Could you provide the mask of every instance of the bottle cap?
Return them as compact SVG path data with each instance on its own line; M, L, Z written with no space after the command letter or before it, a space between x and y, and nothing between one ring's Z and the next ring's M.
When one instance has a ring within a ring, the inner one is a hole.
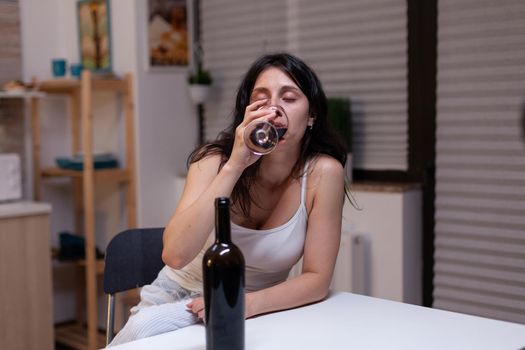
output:
M216 207L228 207L230 204L230 199L227 197L219 197L215 199L215 203Z

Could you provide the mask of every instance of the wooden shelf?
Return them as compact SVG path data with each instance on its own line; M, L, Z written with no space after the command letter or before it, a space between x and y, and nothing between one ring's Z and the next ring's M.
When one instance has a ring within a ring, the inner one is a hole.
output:
M54 93L69 92L80 87L80 81L71 79L58 79L54 80L41 81L38 90L50 93Z
M80 79L56 79L43 81L37 84L39 92L45 95L56 94L66 94L69 101L71 144L71 154L82 153L88 162L92 162L94 137L93 122L93 93L102 91L110 93L122 101L126 156L124 162L127 168L93 169L90 163L84 163L83 170L69 170L56 167L42 168L40 162L41 144L39 106L40 98L31 98L31 117L33 149L34 196L37 201L41 196L41 183L43 178L66 177L71 178L73 200L74 232L83 232L85 239L85 262L70 262L84 269L85 285L77 288L77 319L83 325L86 320L87 328L87 337L85 327L79 327L57 331L57 340L73 348L94 350L105 344L98 340L98 276L103 273L104 261L96 260L95 247L95 190L100 181L116 183L124 183L128 228L136 227L135 161L133 116L134 110L132 76L128 73L121 79L114 77L103 77L94 75L88 70L84 70ZM82 311L83 306L78 296L84 294L85 300L85 316Z
M53 265L54 268L58 268L66 266L76 265L85 268L86 266L86 261L84 260L68 260L64 261L54 260ZM95 264L95 268L97 275L102 275L104 271L104 268L105 264L103 259L98 259Z
M97 275L102 275L104 271L105 264L104 260L97 260L96 263L96 271ZM86 261L84 260L79 260L75 262L78 265L82 267L86 267Z
M40 82L39 89L41 91L49 93L70 93L80 88L81 81L76 79L54 79ZM126 83L124 80L115 78L92 78L92 85L93 89L98 90L108 90L116 92L124 92L126 88Z
M55 341L75 349L88 349L87 335L87 331L85 327L78 323L63 325L55 327ZM97 335L97 348L101 348L105 347L105 337L100 331Z
M94 170L94 177L95 181L125 182L129 181L129 173L128 169L116 168L112 168L108 169L98 169ZM74 170L64 169L57 167L51 167L47 168L43 168L41 171L41 177L64 177L81 178L84 176L83 171L79 170Z

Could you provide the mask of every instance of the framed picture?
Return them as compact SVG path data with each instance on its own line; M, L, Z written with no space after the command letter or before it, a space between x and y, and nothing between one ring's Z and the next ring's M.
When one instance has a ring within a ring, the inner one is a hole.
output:
M77 15L79 40L80 60L84 69L88 69L96 73L107 73L111 72L111 46L110 23L110 12L108 0L79 0L77 3Z
M190 63L191 59L191 36L192 32L190 24L190 20L192 15L192 0L147 0L147 13L148 17L147 24L147 66L149 71L162 71L183 68L186 70Z

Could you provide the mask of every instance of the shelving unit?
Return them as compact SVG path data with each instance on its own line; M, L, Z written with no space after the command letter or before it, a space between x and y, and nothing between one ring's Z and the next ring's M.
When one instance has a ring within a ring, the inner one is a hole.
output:
M131 74L126 74L123 79L111 78L100 78L92 75L90 71L84 70L80 80L68 79L58 79L40 82L39 91L48 94L66 94L71 102L70 107L72 144L71 148L72 154L83 153L84 158L83 170L68 170L55 167L42 168L40 162L40 135L39 96L31 97L31 106L34 184L34 197L37 201L41 199L41 183L46 178L66 177L71 179L73 188L75 227L77 233L84 232L86 261L77 261L77 265L85 271L86 316L87 331L85 330L82 319L78 319L77 324L55 330L55 340L77 349L96 349L105 345L103 336L98 333L97 298L97 276L103 273L103 261L97 261L95 254L95 222L94 191L97 184L110 182L126 184L126 200L128 228L136 227L134 128L133 123L134 108L132 78ZM93 169L93 130L92 95L93 91L103 91L122 95L125 121L125 139L126 155L125 168L107 169ZM84 223L82 228L82 218Z

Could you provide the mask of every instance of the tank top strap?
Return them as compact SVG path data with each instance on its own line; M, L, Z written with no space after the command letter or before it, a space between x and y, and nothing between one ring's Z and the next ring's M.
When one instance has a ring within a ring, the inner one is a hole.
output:
M307 161L304 166L303 173L301 179L301 204L305 204L306 197L307 177L308 171L309 161Z

